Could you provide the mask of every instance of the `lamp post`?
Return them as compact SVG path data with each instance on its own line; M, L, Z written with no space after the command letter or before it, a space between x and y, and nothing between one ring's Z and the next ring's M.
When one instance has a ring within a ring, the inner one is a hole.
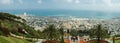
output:
M116 34L113 30L114 35L113 36L113 43L115 43L115 38Z
M116 33L112 30L113 31L109 31L113 33L112 37L113 43L115 43L115 39Z
M112 28L111 32L114 34L112 35L113 37L112 36L113 42L114 43L115 43L115 38L116 34L113 28ZM113 23L112 25L114 25Z

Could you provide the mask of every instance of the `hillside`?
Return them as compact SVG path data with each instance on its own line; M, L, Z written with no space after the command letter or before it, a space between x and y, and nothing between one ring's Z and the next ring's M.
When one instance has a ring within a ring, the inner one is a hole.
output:
M36 29L35 31L34 28L29 26L25 24L26 21L20 17L7 13L0 12L0 43L20 43L18 42L23 43L29 43L33 41L32 38L35 38L39 36L35 34L37 34L37 33ZM30 38L31 41L26 41L29 39L23 39L25 38ZM17 36L21 36L19 37L18 37ZM21 38L20 37L24 37L22 38ZM15 36L13 36L14 34ZM19 40L18 38L19 38L20 38Z

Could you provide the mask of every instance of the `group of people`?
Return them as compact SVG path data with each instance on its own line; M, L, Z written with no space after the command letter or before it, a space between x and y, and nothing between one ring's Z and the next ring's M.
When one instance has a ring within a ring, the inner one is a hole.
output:
M76 36L72 36L71 39L74 43L76 39L77 41L78 39L78 37Z
M72 36L71 39L73 42L77 41L79 37L75 36ZM85 41L91 40L90 39L86 37L87 38L79 38L82 39Z

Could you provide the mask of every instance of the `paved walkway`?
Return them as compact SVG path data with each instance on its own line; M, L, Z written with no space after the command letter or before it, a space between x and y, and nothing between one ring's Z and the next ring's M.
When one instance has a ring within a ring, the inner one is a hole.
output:
M20 36L10 33L11 36L14 37L22 39L26 39L36 41L38 40L35 38L29 38L21 36Z

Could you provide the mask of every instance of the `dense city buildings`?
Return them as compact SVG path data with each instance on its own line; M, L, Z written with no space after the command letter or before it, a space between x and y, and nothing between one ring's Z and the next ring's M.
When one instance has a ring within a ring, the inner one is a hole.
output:
M86 30L93 29L94 26L98 24L101 24L102 26L102 28L107 29L110 31L113 31L117 34L119 34L120 32L119 28L120 29L119 25L120 27L120 21L119 23L120 19L118 18L104 19L89 18L83 18L68 16L38 16L30 15L25 13L22 15L17 15L25 19L26 20L26 24L27 24L33 27L37 30L42 30L40 31L44 30L45 27L50 24L55 24L59 29L60 26L64 26L65 29L71 29L82 30ZM113 34L114 36L114 33Z

